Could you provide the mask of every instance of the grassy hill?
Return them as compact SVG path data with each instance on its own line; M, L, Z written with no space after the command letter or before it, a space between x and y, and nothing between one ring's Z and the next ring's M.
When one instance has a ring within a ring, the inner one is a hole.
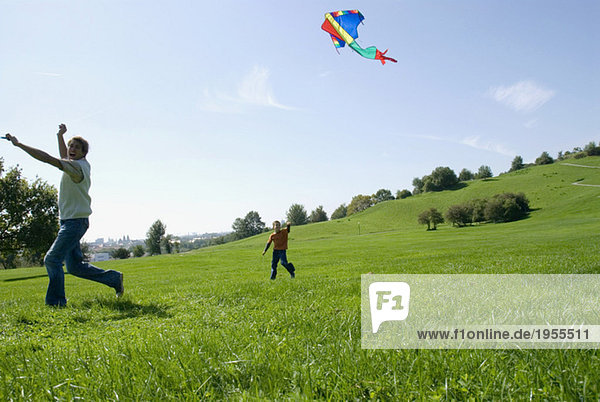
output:
M170 399L385 399L590 399L600 398L600 353L596 350L365 350L360 347L360 274L369 273L600 273L600 188L575 185L571 183L600 185L600 169L555 164L530 168L483 181L473 181L460 190L426 194L382 203L349 218L292 228L288 257L297 267L297 278L293 281L282 268L276 281L269 281L270 257L261 257L267 234L228 244L183 254L100 263L101 268L121 270L125 275L126 296L117 302L111 289L67 275L66 288L69 305L66 309L50 309L42 304L48 279L43 268L31 268L0 272L1 399ZM415 219L421 211L433 206L443 211L451 204L504 192L525 192L534 211L525 220L502 224L484 224L459 229L444 224L429 233ZM600 168L599 156L569 162Z

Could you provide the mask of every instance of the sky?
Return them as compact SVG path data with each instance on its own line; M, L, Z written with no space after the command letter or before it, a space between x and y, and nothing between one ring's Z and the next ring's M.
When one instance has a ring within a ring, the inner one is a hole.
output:
M448 166L458 174L464 167L474 172L482 165L490 166L494 175L507 171L516 154L531 163L545 150L553 155L600 139L600 3L596 1L411 0L286 2L271 0L242 1L70 0L0 0L0 133L11 133L24 143L58 156L56 133L61 122L68 126L67 138L80 134L91 143L87 159L92 167L92 217L84 240L129 237L142 240L153 222L160 218L172 235L229 231L234 220L256 210L268 227L274 219L283 219L292 203L302 204L309 213L321 204L328 214L357 194L374 194L378 189L412 190L412 179L428 174L437 166ZM375 46L399 61L395 64L364 59L347 47L336 51L328 34L320 29L325 12L358 8L365 17L357 41L362 47ZM32 158L3 140L0 149L6 167L19 166L27 180L39 177L58 188L61 172Z

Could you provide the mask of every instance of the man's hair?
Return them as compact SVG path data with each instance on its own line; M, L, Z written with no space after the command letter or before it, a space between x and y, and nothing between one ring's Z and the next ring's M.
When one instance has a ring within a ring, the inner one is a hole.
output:
M82 148L83 156L85 157L87 154L89 150L89 143L85 139L80 136L75 136L69 140L67 145L71 145L69 144L73 141L75 141L79 142Z
M273 226L277 225L277 224L281 225L280 221L276 220L274 221L273 222Z

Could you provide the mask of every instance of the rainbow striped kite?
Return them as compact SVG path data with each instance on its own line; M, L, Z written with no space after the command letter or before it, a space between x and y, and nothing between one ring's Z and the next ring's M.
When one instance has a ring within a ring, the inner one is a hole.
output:
M341 48L346 44L363 57L371 59L380 60L383 65L386 60L397 62L396 60L385 56L387 51L381 52L373 46L364 49L357 44L355 40L358 36L357 27L363 21L364 17L358 10L347 10L331 12L325 14L325 20L320 28L329 33L336 48Z

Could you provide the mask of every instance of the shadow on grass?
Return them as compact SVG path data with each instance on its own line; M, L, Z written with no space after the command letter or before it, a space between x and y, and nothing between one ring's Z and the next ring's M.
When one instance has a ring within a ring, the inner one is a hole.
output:
M97 308L102 309L109 309L117 312L117 315L111 317L108 319L117 320L147 316L153 316L159 318L169 318L173 316L168 312L169 306L161 305L157 303L152 303L146 304L138 303L125 299L103 299L98 298L82 302L81 307L85 309L93 309Z
M47 279L48 275L46 274L40 274L42 275L37 275L25 277L13 278L3 280L3 282L13 282L26 280L33 279L41 278L46 277Z

